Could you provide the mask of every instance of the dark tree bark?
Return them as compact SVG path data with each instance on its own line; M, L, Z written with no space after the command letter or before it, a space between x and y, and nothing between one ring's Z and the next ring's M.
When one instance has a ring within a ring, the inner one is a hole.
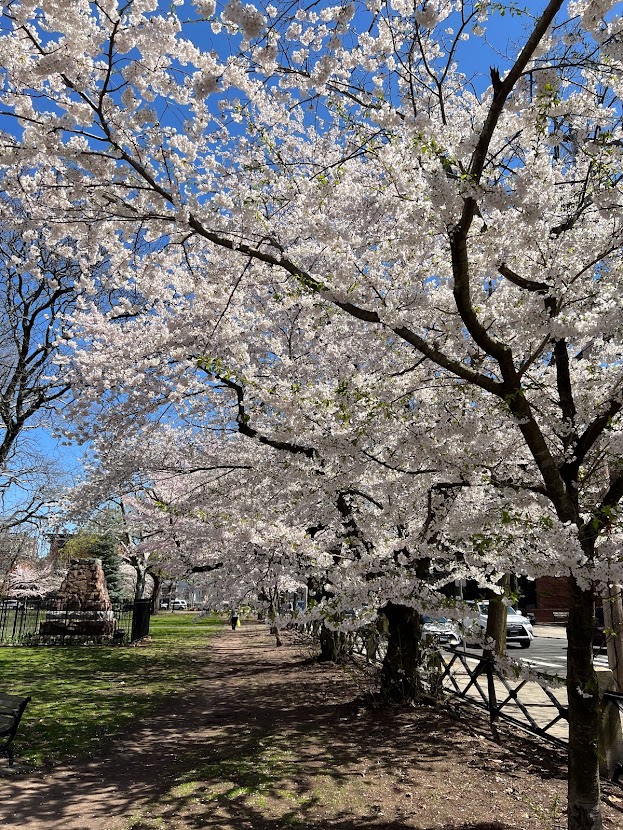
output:
M574 580L572 586L572 601L567 628L568 640L567 673L567 687L569 711L569 739L568 754L569 762L568 785L568 826L570 830L601 830L598 736L599 728L599 695L597 679L593 667L592 647L594 627L594 598L592 593L581 589Z
M382 665L381 674L380 696L388 702L407 703L418 699L421 694L420 667L421 663L421 640L422 624L421 615L412 608L390 602L382 609L388 623L388 634L387 651Z
M163 580L162 573L158 570L149 571L154 581L154 583L151 601L151 611L152 615L159 613L160 599Z
M136 575L136 579L134 596L134 600L137 601L143 599L145 590L146 581L147 567L144 562L142 562L135 558L132 558L129 563L134 567Z
M487 638L491 638L496 642L492 650L494 654L501 656L506 653L507 611L507 607L504 602L507 595L510 583L510 579L509 575L504 575L498 583L503 590L502 594L495 593L494 591L489 591L489 599L486 632Z
M320 647L319 662L326 662L345 663L352 657L352 641L350 635L345 632L332 630L322 623L319 636Z

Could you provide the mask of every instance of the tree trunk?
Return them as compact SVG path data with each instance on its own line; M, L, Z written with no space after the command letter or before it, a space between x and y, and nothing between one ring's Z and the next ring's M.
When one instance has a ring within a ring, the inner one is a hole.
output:
M274 622L270 629L270 633L275 637L275 645L278 647L282 646L283 642L280 636L280 629L278 625Z
M421 615L413 609L403 605L388 603L382 610L388 622L388 634L387 651L382 664L380 694L388 702L405 703L416 700L420 697L421 689L420 673L422 624Z
M343 663L350 659L352 653L351 640L349 634L344 632L333 630L322 624L319 637L321 651L318 658L319 662L328 662Z
M152 571L150 572L154 582L151 600L151 611L152 615L158 614L160 609L160 600L162 585L163 582L161 573L158 571Z
M622 596L623 586L616 584L610 586L603 599L604 621L607 641L607 650L609 667L613 673L615 691L623 692L623 609Z
M493 651L496 655L501 656L505 655L506 651L507 613L507 607L504 602L507 595L510 584L510 579L509 575L504 575L498 584L503 590L502 595L490 590L489 597L488 612L486 632L487 638L492 638L495 642Z
M135 561L132 564L136 572L135 595L133 600L137 601L144 599L144 595L146 580L146 576L147 566L143 563Z
M280 635L280 629L277 620L277 612L274 599L271 596L268 612L268 616L270 623L270 634L275 637L275 643L277 647L282 646L282 641Z
M602 830L600 807L599 760L598 753L599 713L599 693L597 680L593 667L592 647L594 626L594 598L592 593L583 590L572 580L572 601L567 628L568 643L567 682L569 713L568 782L568 830Z

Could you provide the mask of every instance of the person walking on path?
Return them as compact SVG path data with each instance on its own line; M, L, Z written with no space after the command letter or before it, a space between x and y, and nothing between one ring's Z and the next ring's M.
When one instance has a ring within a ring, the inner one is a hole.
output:
M231 613L230 621L232 630L235 631L238 625L239 615L238 617L238 613L234 608Z

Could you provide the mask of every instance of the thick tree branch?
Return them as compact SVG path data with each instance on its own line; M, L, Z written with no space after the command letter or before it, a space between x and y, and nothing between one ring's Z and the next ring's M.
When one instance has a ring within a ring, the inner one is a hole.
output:
M449 232L454 282L453 291L458 310L465 325L478 346L498 361L507 382L514 373L511 349L491 336L478 318L471 300L470 276L467 240L472 221L478 210L476 198L471 194L465 198L460 220ZM473 185L480 184L490 144L507 99L562 5L564 0L551 0L532 31L515 63L503 80L495 84L496 88L487 116L471 159L469 169L470 179Z
M269 446L275 449L295 454L304 455L311 459L317 458L317 449L290 442L282 441L263 435L256 429L249 425L244 403L244 389L240 384L230 379L214 374L214 377L222 384L233 391L236 395L237 409L236 419L237 429L240 434L254 439L264 445Z
M207 573L220 569L224 567L224 563L220 562L212 565L195 565L190 567L190 573L194 574Z
M522 389L514 383L510 383L505 400L511 413L517 420L518 427L529 449L540 472L549 495L559 518L563 522L577 522L578 518L574 503L568 492L557 463L553 457L547 442L535 418L530 405Z
M555 340L553 353L556 369L556 376L558 393L562 414L569 427L574 426L575 422L576 411L571 380L569 355L566 340L562 339ZM570 445L575 439L575 430L565 439L565 446Z
M564 0L550 0L542 15L537 21L533 30L528 38L515 63L497 87L485 123L481 132L470 163L469 172L474 183L479 183L484 168L486 157L490 143L508 97L527 66L538 46L558 12L564 4ZM465 204L464 217L461 221L462 226L470 223L476 203L474 199L467 199ZM468 215L470 219L466 222Z
M506 263L502 263L498 268L499 273L515 285L525 290L545 294L549 294L550 288L546 283L527 279L519 275L509 267Z
M588 453L612 420L621 410L623 403L620 392L619 396L614 396L607 403L601 414L592 421L576 442L573 461L564 465L564 470L571 475L576 475L579 468L584 461Z

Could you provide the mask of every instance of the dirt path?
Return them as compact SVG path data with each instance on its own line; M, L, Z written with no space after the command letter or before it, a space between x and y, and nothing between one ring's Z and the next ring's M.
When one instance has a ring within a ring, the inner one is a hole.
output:
M265 830L295 826L309 830L408 830L529 830L555 830L564 827L564 763L556 752L531 740L505 733L500 744L493 742L485 719L460 707L399 709L374 712L353 706L357 681L336 668L309 663L307 651L291 641L278 650L263 626L250 624L235 632L227 631L209 643L199 684L178 696L175 711L155 714L139 723L127 737L101 749L99 759L46 772L5 774L0 779L0 830ZM606 789L605 827L623 829L623 790Z
M127 737L101 749L97 760L55 769L13 774L6 767L0 782L0 829L5 830L114 830L127 827L130 819L141 813L145 806L167 793L188 770L190 760L228 757L232 749L246 744L254 731L263 734L275 722L287 723L287 712L275 702L283 703L280 686L299 688L308 701L309 711L319 715L314 702L321 692L308 686L304 690L297 675L297 664L301 659L301 650L292 644L276 649L264 626L250 624L235 632L227 631L211 641L206 648L200 682L189 691L181 690L173 711L158 713L138 723Z

